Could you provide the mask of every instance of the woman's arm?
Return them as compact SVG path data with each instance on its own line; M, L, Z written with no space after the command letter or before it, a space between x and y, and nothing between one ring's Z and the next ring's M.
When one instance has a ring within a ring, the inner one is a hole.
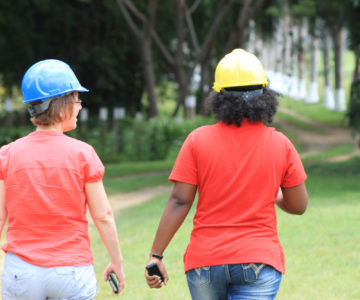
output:
M0 237L1 237L5 222L6 222L7 218L7 211L5 203L5 184L3 180L0 180Z
M306 188L305 183L303 183L297 186L288 188L282 187L278 194L276 199L276 203L281 209L290 214L295 214L302 215L306 210L308 202L308 196Z
M155 254L162 255L166 248L186 217L192 205L196 194L197 186L180 182L176 182L174 186L171 194L163 214L156 233L150 255L150 258L148 264L155 262L157 263L160 270L164 277L164 285L168 280L168 276L165 267L161 259L151 257L151 254ZM162 284L157 276L149 276L146 271L145 275L148 285L152 288L158 288L162 286Z
M111 260L110 264L107 267L104 272L104 279L107 280L107 278L110 273L114 273L119 281L118 286L120 291L125 287L125 278L123 270L123 260L119 244L116 226L110 204L109 204L102 180L92 183L85 183L85 189L89 211L98 230L101 238L110 256Z

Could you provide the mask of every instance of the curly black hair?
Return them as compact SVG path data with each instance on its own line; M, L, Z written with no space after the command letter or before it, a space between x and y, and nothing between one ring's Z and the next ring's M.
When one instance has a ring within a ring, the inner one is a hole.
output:
M244 118L248 118L249 122L256 122L260 121L266 124L271 123L277 109L278 103L275 93L268 88L263 87L263 93L259 96L247 101L246 101L240 96L235 96L230 93L222 93L212 92L207 99L207 104L212 110L217 119L227 124L234 124L238 127L240 127ZM256 89L260 87L244 87L240 89L238 88L226 89L227 91L231 90L244 91Z

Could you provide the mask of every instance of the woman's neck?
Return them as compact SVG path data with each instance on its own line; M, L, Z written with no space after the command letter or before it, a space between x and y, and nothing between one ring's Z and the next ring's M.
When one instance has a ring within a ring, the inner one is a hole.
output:
M38 125L36 129L36 131L53 131L63 133L63 129L60 123L56 123L56 124L48 126L44 126Z

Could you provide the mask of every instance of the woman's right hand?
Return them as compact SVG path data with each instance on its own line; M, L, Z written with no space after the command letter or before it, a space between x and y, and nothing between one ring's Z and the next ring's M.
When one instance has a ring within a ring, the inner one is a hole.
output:
M161 260L154 258L150 258L147 264L148 265L149 265L155 262L157 264L160 271L164 278L164 282L161 281L159 276L155 275L150 276L148 273L148 272L145 268L145 276L147 283L150 288L160 288L164 285L166 285L169 279L168 276L165 266L162 260Z
M122 265L118 267L115 267L114 264L110 263L107 267L104 272L104 277L105 281L108 281L108 277L110 273L114 273L117 279L118 283L119 294L124 288L125 286L125 276L124 274Z

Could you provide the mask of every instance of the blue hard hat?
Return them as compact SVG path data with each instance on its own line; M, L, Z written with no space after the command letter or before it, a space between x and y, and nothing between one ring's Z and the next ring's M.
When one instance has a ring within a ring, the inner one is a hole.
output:
M75 91L82 92L86 92L90 91L81 85L73 71L67 63L54 59L46 59L38 62L31 66L26 72L23 78L21 87L23 96L24 97L23 104L40 100L43 101L46 99L58 96L64 96L66 93Z

